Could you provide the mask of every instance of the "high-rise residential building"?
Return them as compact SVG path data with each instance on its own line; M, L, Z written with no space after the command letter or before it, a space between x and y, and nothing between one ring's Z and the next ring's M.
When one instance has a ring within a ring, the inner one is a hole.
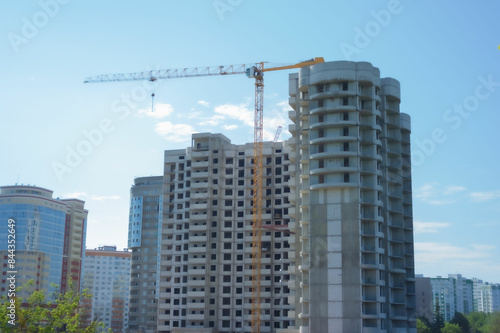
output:
M296 171L290 200L297 210L296 234L291 245L296 248L295 266L291 268L295 273L295 282L290 283L294 289L296 329L303 333L328 332L416 332L414 259L410 157L410 116L400 112L400 83L393 78L380 78L379 69L366 62L339 61L322 63L300 69L298 74L291 74L289 81L290 104L294 110L288 114L293 123L288 127L292 134L290 158Z
M130 332L156 332L157 324L157 312L159 288L159 261L160 245L162 214L162 202L163 176L156 177L144 177L136 178L130 192L130 203L128 241L128 247L132 252L132 257L130 275L130 294L129 327Z
M481 312L490 313L500 311L500 284L481 283L477 287L477 300L475 299L475 303L477 302L478 307L478 311Z
M436 306L437 302L438 302L445 321L450 321L457 311L463 314L467 314L473 311L474 307L473 292L473 281L465 278L458 274L449 274L448 278L443 278L439 276L435 278L431 278L431 282L433 298L433 310Z
M481 297L480 287L483 283L483 280L478 279L476 278L472 278L473 288L473 311L475 312L479 312L479 306L478 302Z
M222 134L200 133L192 135L192 145L186 149L165 151L163 206L163 221L161 233L160 283L158 311L158 332L251 332L252 261L253 144L235 145ZM261 323L261 332L274 332L295 323L289 316L295 306L289 303L290 291L288 285L291 248L288 239L288 234L280 226L291 225L294 212L293 205L289 199L293 168L281 142L265 142L263 146L263 163L262 222L264 229L262 234Z
M81 281L81 273L85 240L88 212L84 207L84 201L77 199L61 199L52 197L53 191L35 186L16 185L0 187L0 220L5 227L0 229L0 254L4 268L0 288L4 292L8 284L6 280L7 271L16 271L16 285L20 286L30 280L35 282L34 288L48 290L47 299L52 300L53 292L57 291L62 293L66 291L68 281L72 281L74 288L79 289ZM8 230L7 226L9 218L14 221L15 231L15 243L8 243ZM9 259L9 245L15 245L15 267L7 270ZM59 290L53 290L52 284L59 286Z
M115 333L124 333L128 327L129 303L130 275L131 252L126 249L123 251L117 251L115 246L103 246L93 250L87 249L85 252L84 274L82 288L88 289L88 293L93 297L85 302L90 306L91 312L90 320L102 322L106 325L106 329L110 329Z

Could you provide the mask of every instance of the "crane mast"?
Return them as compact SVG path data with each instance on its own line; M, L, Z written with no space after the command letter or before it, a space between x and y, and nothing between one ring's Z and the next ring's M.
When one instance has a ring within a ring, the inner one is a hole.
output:
M263 100L264 92L263 71L264 63L258 63L257 72L252 74L255 78L255 106L254 129L254 164L253 205L252 228L253 241L252 242L252 295L251 320L252 332L260 333L260 305L261 287L260 283L261 279L261 241L262 231L261 227L262 223L262 170L263 148Z
M298 68L325 62L321 56L306 61L291 65L276 67L264 68L264 62L248 65L244 64L240 65L217 66L175 69L156 70L124 74L105 74L86 78L84 83L90 83L147 80L153 82L159 79L170 79L196 77L243 74L255 79L255 107L254 120L253 193L252 242L252 292L251 315L251 333L260 333L261 321L261 264L262 254L261 241L263 228L262 223L262 205L263 125L264 72ZM265 228L276 231L281 230L287 232L280 225L275 228ZM275 135L275 142L279 134Z

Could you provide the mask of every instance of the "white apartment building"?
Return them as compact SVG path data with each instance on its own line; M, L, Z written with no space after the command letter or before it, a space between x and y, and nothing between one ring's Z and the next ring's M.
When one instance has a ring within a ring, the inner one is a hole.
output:
M103 246L93 250L87 249L85 252L85 259L83 285L83 289L87 289L92 296L90 300L85 300L86 304L91 306L91 316L90 320L94 320L102 322L106 325L106 329L110 329L115 333L125 332L128 327L129 301L131 252L127 251L117 251L115 246Z
M290 75L289 89L291 110L288 117L294 122L288 129L292 133L290 159L295 172L291 175L289 199L297 214L297 222L292 226L298 231L289 243L295 250L294 264L290 268L296 279L289 283L293 288L291 300L296 304L295 329L287 332L315 333L320 332L416 332L414 259L410 157L410 116L400 112L400 85L396 79L380 77L379 69L366 62L339 61L322 63L300 69L299 73Z
M478 297L477 301L478 307L478 311L482 312L489 313L500 311L500 284L493 284L486 283L478 285Z
M433 299L433 310L436 306L436 302L438 301L445 321L450 321L457 311L466 315L474 310L473 281L465 278L458 274L449 274L447 279L439 276L435 278L431 278L431 282Z
M163 223L161 233L161 248L158 317L158 332L251 332L252 266L252 214L253 172L253 144L234 145L223 134L200 133L192 135L192 145L186 149L165 151L163 206ZM295 325L294 320L288 317L293 314L295 304L289 303L290 291L288 285L291 247L285 232L265 229L262 234L261 332L275 332L279 329ZM262 224L266 226L280 225L293 225L294 206L290 200L290 183L295 172L281 142L265 142L263 148L263 207Z

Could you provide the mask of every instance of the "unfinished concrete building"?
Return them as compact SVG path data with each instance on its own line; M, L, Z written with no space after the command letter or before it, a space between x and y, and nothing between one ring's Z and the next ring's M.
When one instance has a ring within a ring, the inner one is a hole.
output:
M253 144L237 145L231 144L229 139L220 134L201 133L192 135L192 145L186 149L165 151L162 237L161 241L160 284L158 323L158 332L251 332L252 267L252 232ZM280 328L296 324L289 316L295 305L289 303L288 272L290 247L287 236L282 232L263 230L262 239L262 275L261 286L262 332L275 332ZM289 184L293 175L288 157L281 142L265 142L263 150L263 225L284 225L292 223L290 215L295 212L289 199L290 191Z
M295 315L296 327L288 332L416 332L415 303L415 292L410 159L410 117L400 112L400 83L392 78L380 78L380 71L369 63L340 61L324 63L302 68L299 73L290 75L290 104L294 110L288 114L293 123L289 128L292 134L290 158L297 172L295 180L291 182L290 202L298 209L297 233L290 245L295 248L295 265L289 268L295 272L295 282L290 282L294 295L291 299L297 308Z

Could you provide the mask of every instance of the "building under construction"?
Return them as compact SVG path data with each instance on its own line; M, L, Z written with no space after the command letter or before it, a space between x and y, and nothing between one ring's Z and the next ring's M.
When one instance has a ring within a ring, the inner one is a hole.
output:
M264 142L262 152L261 230L260 255L260 323L257 331L253 314L255 265L252 261L254 254L254 144L234 145L224 135L207 133L193 134L190 148L165 151L162 204L158 213L162 222L157 234L160 257L156 273L159 278L157 332L274 332L278 333L353 332L416 332L410 149L410 116L399 112L400 98L399 82L390 78L380 78L380 71L367 62L326 62L302 67L297 74L290 74L291 138L284 143Z
M170 150L165 152L163 207L163 222L161 234L160 281L158 332L186 332L195 329L199 332L251 332L252 280L252 216L253 202L253 144L237 145L231 144L229 139L220 134L201 133L192 135L192 146L182 150ZM289 302L290 290L288 286L290 258L290 248L287 225L291 223L290 216L295 214L289 198L290 192L289 183L294 172L282 143L266 142L263 147L263 198L262 221L263 229L261 247L261 332L273 332L277 329L294 325L293 317L288 318L295 306Z

